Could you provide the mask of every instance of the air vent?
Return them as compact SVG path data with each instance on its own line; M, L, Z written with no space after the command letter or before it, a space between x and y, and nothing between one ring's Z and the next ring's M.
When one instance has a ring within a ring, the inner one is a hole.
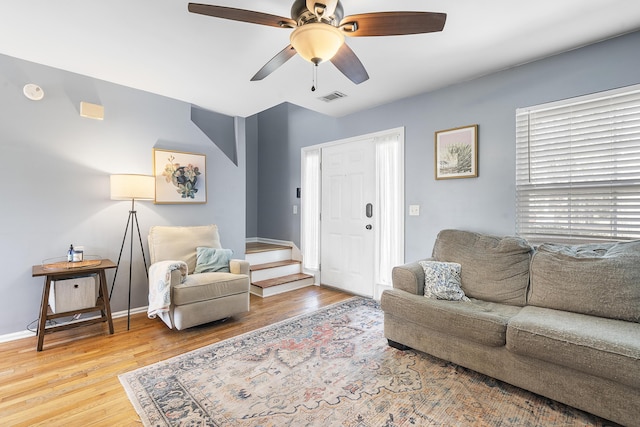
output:
M335 91L331 93L322 97L318 98L319 99L326 102L330 102L335 100L338 99L346 97L347 95L338 91Z

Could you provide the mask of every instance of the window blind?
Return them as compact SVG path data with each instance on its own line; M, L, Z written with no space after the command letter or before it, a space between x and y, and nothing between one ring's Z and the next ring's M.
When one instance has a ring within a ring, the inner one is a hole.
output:
M548 240L583 241L640 239L640 85L517 110L516 118L516 229L518 234L534 241Z

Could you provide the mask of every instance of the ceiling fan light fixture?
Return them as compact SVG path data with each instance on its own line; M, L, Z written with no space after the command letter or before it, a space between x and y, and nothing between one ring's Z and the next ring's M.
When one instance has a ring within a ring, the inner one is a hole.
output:
M337 53L344 43L344 35L341 30L331 25L323 23L309 23L296 28L291 34L290 41L296 52L306 60L317 65L321 62L329 60Z

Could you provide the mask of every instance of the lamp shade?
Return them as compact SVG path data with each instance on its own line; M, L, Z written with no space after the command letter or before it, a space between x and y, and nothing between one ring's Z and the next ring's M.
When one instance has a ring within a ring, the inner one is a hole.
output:
M119 174L110 176L110 195L112 200L154 200L155 196L155 181L154 176L130 174Z
M315 64L331 59L338 51L344 43L344 35L341 30L331 25L323 23L309 23L294 29L290 36L290 41L296 52L306 60Z

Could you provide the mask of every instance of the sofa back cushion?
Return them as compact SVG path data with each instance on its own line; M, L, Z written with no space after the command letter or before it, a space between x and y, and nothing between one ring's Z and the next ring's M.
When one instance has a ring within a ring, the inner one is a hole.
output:
M531 284L528 299L530 305L629 321L640 322L640 241L604 244L593 244L573 246L552 244L544 244L538 247L533 257L531 265Z
M470 297L488 301L520 306L525 306L529 276L529 266L532 249L525 239L514 237L499 237L478 233L459 230L443 230L438 235L433 251L433 258L439 261L453 262L461 264L461 283L464 293Z
M197 256L197 247L221 248L219 233L216 225L208 225L204 226L152 226L150 229L148 239L151 263L169 260L178 260L183 261L187 264L189 275L195 271Z

